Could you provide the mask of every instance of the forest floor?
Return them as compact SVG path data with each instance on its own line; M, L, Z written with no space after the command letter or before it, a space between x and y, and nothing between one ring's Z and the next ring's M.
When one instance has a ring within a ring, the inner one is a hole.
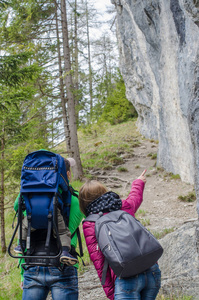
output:
M154 158L156 158L157 150L158 145L154 142L142 138L138 147L134 148L134 153L133 157L125 158L122 166L126 172L119 172L117 166L114 170L108 171L98 171L93 172L94 177L105 183L109 188L120 195L122 199L125 199L130 191L131 183L141 174L144 169L147 169L146 178L147 178L147 182L145 186L143 202L140 207L140 213L138 210L138 215L144 225L160 238L165 234L175 230L185 223L197 218L196 205L196 201L192 202L178 200L178 196L187 196L188 194L193 192L193 185L182 182L179 177L168 173L160 168L156 168ZM106 298L95 270L92 265L86 267L86 271L82 274L79 275L79 280L80 300L84 300L88 299L93 300L105 300Z

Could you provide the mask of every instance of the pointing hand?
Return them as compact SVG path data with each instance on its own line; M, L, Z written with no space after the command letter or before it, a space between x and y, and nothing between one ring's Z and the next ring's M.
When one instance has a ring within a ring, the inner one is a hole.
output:
M145 183L146 183L146 179L145 176L144 176L147 170L145 169L142 173L138 178L139 179L143 181Z

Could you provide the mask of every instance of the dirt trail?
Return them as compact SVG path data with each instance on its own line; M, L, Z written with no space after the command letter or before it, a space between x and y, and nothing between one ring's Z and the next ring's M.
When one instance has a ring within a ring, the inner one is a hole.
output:
M155 165L155 160L151 159L152 155L157 153L157 145L154 143L143 139L140 147L135 148L134 154L135 156L127 161L124 165L128 170L128 173L121 173L118 175L122 178L131 182L140 175L143 170L147 169L146 177L147 181L145 188L143 204L139 207L147 213L143 218L149 219L150 223L147 227L153 230L157 230L157 231L170 228L177 228L184 223L197 217L196 206L196 202L183 202L178 199L178 196L184 196L193 191L193 186L183 182L179 179L172 179L171 175L162 170L158 170ZM117 193L123 193L123 197L127 196L128 193L124 194L124 189L120 189ZM127 193L130 189L130 183L127 189Z
M179 227L184 223L197 218L196 205L196 201L191 203L183 202L178 199L180 195L184 196L193 191L193 186L189 184L181 182L181 179L172 179L171 176L162 170L158 170L155 166L155 160L151 159L153 154L157 154L157 144L144 139L143 138L139 147L134 148L134 156L130 158L124 158L125 162L122 166L126 168L129 172L118 172L116 167L114 171L109 171L98 173L99 179L105 183L109 188L119 194L122 198L126 198L130 190L130 186L133 180L137 178L141 174L144 169L147 169L147 181L144 193L144 199L140 209L144 211L144 216L142 217L146 222L149 229L156 232L160 232L166 229L175 229ZM84 274L79 276L80 300L84 300L88 299L93 300L103 300L107 299L103 291L100 283L93 266L90 266ZM116 180L118 178L121 180Z

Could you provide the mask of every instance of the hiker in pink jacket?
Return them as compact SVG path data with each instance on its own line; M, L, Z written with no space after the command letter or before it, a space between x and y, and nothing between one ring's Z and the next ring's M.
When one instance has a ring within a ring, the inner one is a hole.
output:
M141 204L143 199L143 193L146 180L144 176L146 170L134 181L133 181L130 193L126 200L121 200L118 195L112 192L108 192L107 188L100 182L93 180L86 182L81 188L79 194L80 210L87 216L92 213L99 213L101 210L104 214L114 210L122 209L133 216ZM160 288L161 276L160 270L157 263L146 271L138 275L127 278L117 278L110 266L109 266L107 271L105 283L103 286L105 292L108 299L114 300L123 300L127 299L136 300L155 300ZM104 262L104 256L98 247L97 240L95 234L95 223L86 221L83 224L83 230L90 258L94 265L101 282Z

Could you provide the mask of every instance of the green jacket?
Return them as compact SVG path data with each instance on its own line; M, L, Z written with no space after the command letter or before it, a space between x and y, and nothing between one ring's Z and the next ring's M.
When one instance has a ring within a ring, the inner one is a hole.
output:
M68 226L72 236L72 234L74 233L79 226L82 220L85 216L83 214L80 210L79 205L79 201L77 197L72 195L71 199L71 203L69 221L69 226ZM75 247L76 249L77 243L77 233L75 233L71 240L71 246ZM15 199L14 208L16 212L18 208L18 204L19 194L16 200ZM24 271L22 267L21 268L21 281L23 281L23 275ZM20 264L24 262L25 261L21 259L20 262ZM76 264L75 267L78 268L78 264Z

